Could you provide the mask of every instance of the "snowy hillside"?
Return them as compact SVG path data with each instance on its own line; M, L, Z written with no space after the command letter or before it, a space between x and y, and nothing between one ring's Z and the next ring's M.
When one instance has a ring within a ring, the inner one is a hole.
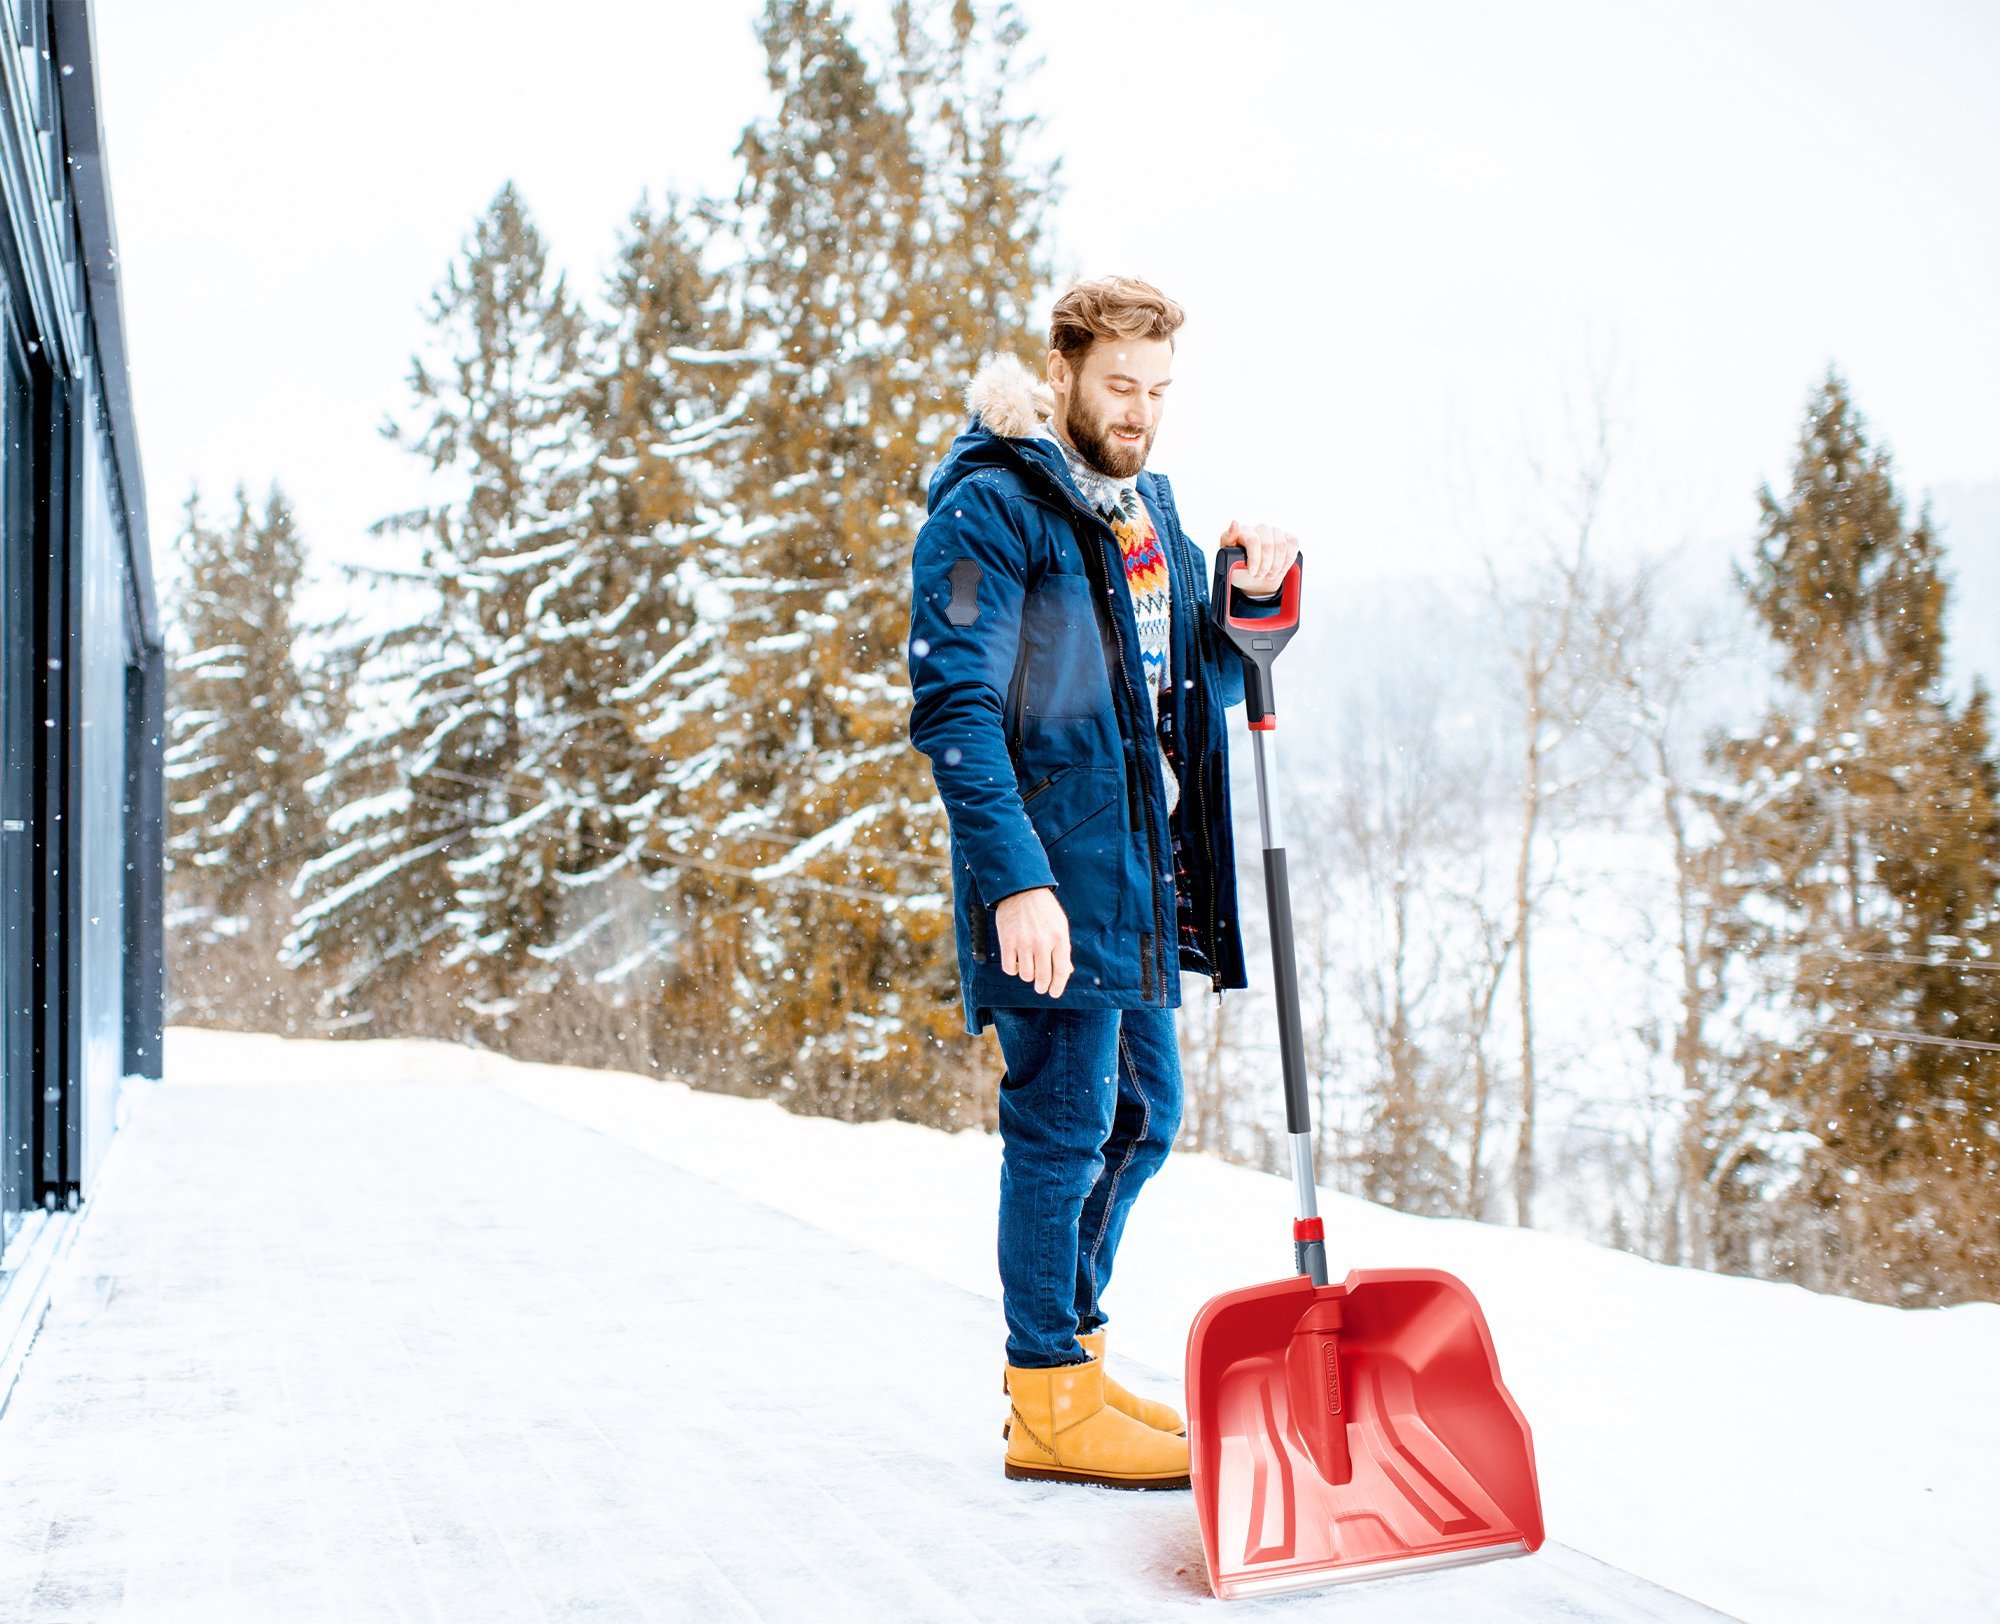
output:
M1474 1289L1491 1323L1508 1383L1534 1428L1550 1537L1749 1621L2000 1618L2000 1544L1992 1533L2000 1492L2000 1305L1904 1312L1748 1280L1700 1275L1547 1234L1409 1217L1323 1192L1333 1267L1423 1265L1453 1270ZM415 1073L484 1079L862 1246L998 1300L992 1245L998 1140L889 1123L853 1126L627 1075L528 1065L446 1046L381 1044ZM1290 1191L1284 1181L1203 1158L1177 1155L1136 1209L1110 1299L1114 1348L1163 1372L1180 1371L1187 1325L1209 1295L1288 1272Z

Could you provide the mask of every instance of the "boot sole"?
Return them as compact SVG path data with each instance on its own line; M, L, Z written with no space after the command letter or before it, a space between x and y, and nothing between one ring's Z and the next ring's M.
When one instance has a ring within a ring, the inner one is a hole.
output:
M1130 1477L1069 1471L1058 1468L1023 1465L1009 1460L1004 1463L1005 1475L1010 1479L1021 1481L1051 1481L1130 1490L1176 1490L1190 1488L1190 1477L1185 1474L1169 1477Z

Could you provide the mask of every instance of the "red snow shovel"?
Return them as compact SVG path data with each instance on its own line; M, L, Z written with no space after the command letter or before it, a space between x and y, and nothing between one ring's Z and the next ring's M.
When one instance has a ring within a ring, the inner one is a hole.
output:
M1275 607L1247 603L1235 586L1246 554L1223 548L1217 558L1211 614L1243 661L1253 737L1289 1131L1300 1215L1294 1225L1295 1276L1219 1295L1204 1306L1192 1328L1185 1372L1192 1487L1214 1592L1227 1599L1533 1552L1545 1538L1530 1430L1503 1384L1487 1322L1465 1284L1434 1269L1357 1270L1331 1285L1316 1197L1286 861L1276 797L1272 663L1298 625L1301 568L1294 563Z

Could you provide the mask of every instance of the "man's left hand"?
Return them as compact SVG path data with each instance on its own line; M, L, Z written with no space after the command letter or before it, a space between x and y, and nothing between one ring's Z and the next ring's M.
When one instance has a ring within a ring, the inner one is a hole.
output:
M1270 596L1278 591L1300 551L1297 538L1270 525L1246 526L1232 520L1219 545L1243 547L1246 555L1244 576L1236 583L1239 590L1256 597Z

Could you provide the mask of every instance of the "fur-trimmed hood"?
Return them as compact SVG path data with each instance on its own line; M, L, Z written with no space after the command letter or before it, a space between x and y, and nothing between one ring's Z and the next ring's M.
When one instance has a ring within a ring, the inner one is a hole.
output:
M1012 354L999 354L983 362L967 390L966 403L973 416L991 432L1009 438L1024 438L1036 434L1042 422L1053 416L1054 400L1048 385Z
M1059 448L1039 430L1053 416L1054 402L1050 388L1014 355L1001 353L986 359L978 368L964 397L972 417L965 431L956 436L929 482L929 507L934 512L962 480L983 469L1006 469L1018 474L1039 466L1056 490L1068 489L1067 465Z

